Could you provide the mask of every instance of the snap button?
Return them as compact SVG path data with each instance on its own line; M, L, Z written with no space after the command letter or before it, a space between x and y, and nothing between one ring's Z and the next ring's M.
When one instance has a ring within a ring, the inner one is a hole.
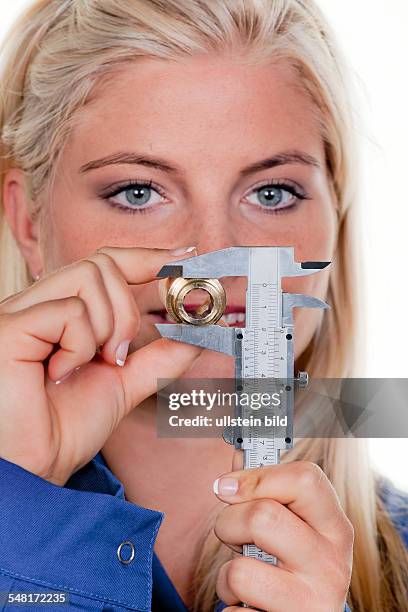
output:
M135 554L135 549L133 543L130 541L124 541L118 546L117 553L118 558L120 562L124 564L128 564L132 562L134 558ZM131 552L129 558L123 558L122 555L122 548L126 546L130 547Z

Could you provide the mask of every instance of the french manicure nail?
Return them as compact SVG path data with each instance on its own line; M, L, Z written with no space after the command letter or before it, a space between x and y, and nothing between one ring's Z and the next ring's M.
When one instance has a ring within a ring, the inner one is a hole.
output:
M173 256L177 256L186 254L191 252L195 250L197 248L194 246L191 246L187 247L181 247L174 250L170 251L170 254Z
M57 385L66 380L74 371L75 370L71 370L61 378L56 381L55 382L56 386Z
M127 357L130 341L126 340L123 340L118 346L116 352L116 361L117 365L122 366L124 366Z
M213 490L215 494L224 496L235 495L238 490L238 486L239 484L237 479L228 477L223 477L215 480L213 484Z

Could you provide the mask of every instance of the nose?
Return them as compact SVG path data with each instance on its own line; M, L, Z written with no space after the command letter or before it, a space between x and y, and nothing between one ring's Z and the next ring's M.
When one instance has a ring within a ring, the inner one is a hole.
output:
M226 202L212 200L210 203L208 200L200 205L192 207L190 228L189 232L192 242L197 248L199 254L218 250L239 244L239 235L236 228L236 224L231 217L231 213Z
M198 202L192 208L190 228L190 242L196 246L198 255L242 244L240 233L240 222L229 206L227 197L223 201L220 197L218 200L212 199L197 206ZM226 292L228 307L232 304L243 306L245 302L246 279L242 277L221 277L220 281ZM185 304L207 303L209 295L205 292L198 300L197 292L186 297Z

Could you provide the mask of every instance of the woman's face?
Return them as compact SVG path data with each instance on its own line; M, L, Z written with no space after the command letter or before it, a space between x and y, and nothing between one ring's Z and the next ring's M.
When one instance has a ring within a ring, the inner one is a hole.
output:
M172 61L145 59L125 65L96 89L90 101L78 114L79 121L67 143L59 163L46 214L45 273L84 257L103 245L172 248L195 245L199 254L236 245L294 245L296 260L331 260L336 240L336 218L326 170L323 143L315 123L313 108L286 65L243 66L217 54ZM158 294L158 280L132 289L142 314L141 332L131 345L130 352L160 336L152 324L163 320L152 312L164 309ZM301 355L323 315L321 309L295 309L295 355ZM232 376L232 358L205 350L188 375L199 377ZM284 291L310 294L324 299L330 272L329 268L308 277L283 279ZM242 278L223 279L228 305L235 311L244 309L246 279ZM252 169L253 165L272 157L271 163Z

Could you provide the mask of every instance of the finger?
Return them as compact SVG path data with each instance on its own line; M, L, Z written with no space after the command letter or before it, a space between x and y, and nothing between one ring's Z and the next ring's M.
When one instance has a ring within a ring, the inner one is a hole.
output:
M97 346L102 345L113 333L113 318L111 301L105 286L104 280L99 267L92 261L82 261L75 264L75 270L70 266L54 273L42 281L38 281L35 285L35 289L31 287L13 297L0 305L0 314L12 314L39 303L72 297L78 297L86 304Z
M246 557L237 557L221 566L218 576L216 586L218 597L228 605L232 606L244 602L252 607L267 611L281 612L281 610L296 611L304 609L306 590L298 580L294 574L266 562Z
M40 302L77 295L79 288L85 289L83 279L77 272L77 266L84 260L80 260L50 273L26 289L0 302L0 314L14 312ZM171 255L172 251L164 249L151 249L136 247L123 248L119 247L103 247L95 253L105 253L111 257L123 275L127 283L132 284L145 283L154 280L161 267L167 262L190 257L193 252L187 252L183 255Z
M96 266L102 276L111 305L112 319L112 332L104 343L101 353L102 357L109 363L123 366L126 359L130 342L137 336L140 328L140 312L133 294L130 287L113 259L108 255L102 252L91 256L87 259Z
M180 259L186 260L196 255L196 247L188 247L187 251L182 253L165 249L151 249L136 247L125 248L123 247L103 247L96 252L99 253L104 253L110 256L115 262L126 280L130 284L139 284L148 282L157 278L157 274L160 270L167 262L172 263Z
M227 505L219 512L214 527L214 531L217 536L224 544L235 546L246 544L254 544L262 550L278 558L278 564L286 569L303 571L307 567L309 571L316 567L321 569L321 560L325 556L325 548L329 548L330 544L320 536L308 525L296 515L283 505L271 499L263 499L234 505Z
M177 378L189 369L201 353L202 349L196 346L167 339L160 338L130 354L123 368L118 368L118 374L122 383L125 396L125 409L127 413L142 401L155 393L161 388L168 383L168 379ZM159 371L160 378L156 377Z
M0 313L9 313L17 311L37 303L74 295L81 297L87 305L89 315L97 342L97 346L103 345L102 356L108 363L123 365L126 358L130 342L137 335L140 325L140 314L134 297L123 273L127 273L129 282L152 280L160 267L172 257L180 259L184 256L160 249L105 247L87 258L56 271L26 290L1 303ZM132 267L138 272L132 276L131 271ZM191 250L184 257L191 256ZM120 267L116 262L122 263Z
M3 315L2 318L5 323L5 332L1 336L6 338L10 333L10 347L7 356L8 360L42 362L49 356L55 344L59 343L60 349L53 354L48 363L48 375L54 382L59 380L75 368L86 363L92 359L96 350L96 342L85 303L79 297L70 297L34 305L11 315Z
M242 470L243 468L243 451L241 450L236 449L233 454L232 469L233 471Z
M349 528L349 522L342 509L335 490L322 470L314 463L303 461L295 461L288 463L265 467L248 469L225 474L214 483L214 490L220 498L230 504L235 504L255 499L271 498L285 505L317 531L333 541L343 539Z

